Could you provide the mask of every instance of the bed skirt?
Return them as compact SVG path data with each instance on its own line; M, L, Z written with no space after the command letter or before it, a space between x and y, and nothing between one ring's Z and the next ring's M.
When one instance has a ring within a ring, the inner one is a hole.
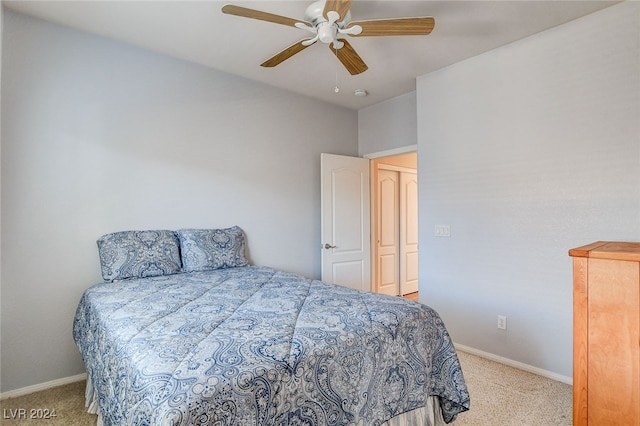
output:
M394 417L381 425L382 426L445 426L445 422L443 418L437 396L432 396L427 399L427 405L423 407L404 413Z
M87 374L85 394L85 405L88 413L97 415L97 426L103 426L103 424L99 408L98 400L91 382L89 375Z
M381 424L381 426L445 426L445 424L437 397L432 396L427 399L427 405L423 407L401 414ZM96 396L89 377L87 376L85 395L85 405L88 413L97 415L97 419L96 426L103 426L103 424Z

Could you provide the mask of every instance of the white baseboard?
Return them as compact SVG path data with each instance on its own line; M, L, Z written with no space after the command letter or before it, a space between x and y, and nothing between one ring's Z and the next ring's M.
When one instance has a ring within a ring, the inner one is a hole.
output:
M84 380L86 379L86 372L78 375L62 378L39 384L33 385L18 389L1 393L0 394L0 400L18 397L44 390Z
M557 381L570 385L572 385L573 381L572 377L562 375L546 370L526 364L483 351L460 344L454 343L455 349L465 352L503 364L535 374Z

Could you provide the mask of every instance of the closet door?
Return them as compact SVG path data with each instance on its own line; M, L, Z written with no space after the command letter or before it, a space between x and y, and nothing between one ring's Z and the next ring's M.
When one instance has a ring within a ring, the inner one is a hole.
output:
M399 175L397 171L382 169L378 169L377 196L377 210L379 216L377 222L377 256L376 263L377 291L384 294L395 295L400 295L399 279Z
M400 172L400 201L399 205L400 227L400 290L403 295L418 291L418 267L419 263L418 256L418 189L417 174L408 172Z

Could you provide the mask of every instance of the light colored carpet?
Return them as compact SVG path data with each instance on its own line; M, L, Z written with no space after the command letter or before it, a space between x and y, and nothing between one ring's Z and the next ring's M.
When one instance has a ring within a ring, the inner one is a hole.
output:
M87 413L84 406L85 396L85 380L15 398L8 399L0 401L0 424L10 426L26 425L51 426L95 426L97 417ZM55 416L45 420L42 414L46 414L47 410L50 415L55 409Z
M572 425L572 386L463 352L457 351L471 398L470 410L460 414L454 424L458 426L568 426Z
M471 411L460 414L454 424L458 426L560 426L572 424L572 387L568 385L466 353L459 351L459 356L471 398ZM83 381L20 397L0 401L0 424L10 426L28 425L75 426L95 426L96 416L87 414L84 407L84 390L85 382ZM51 419L21 419L16 415L18 409L24 409L28 418L32 409L42 409L55 410L56 417Z

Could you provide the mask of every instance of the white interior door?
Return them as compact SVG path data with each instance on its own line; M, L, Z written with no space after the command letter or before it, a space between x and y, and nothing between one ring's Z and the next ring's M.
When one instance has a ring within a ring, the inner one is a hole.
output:
M377 223L376 272L378 292L394 296L400 294L400 286L399 255L400 251L399 244L399 205L400 201L399 186L399 175L397 171L378 168L377 175L376 195L378 218Z
M418 253L418 190L417 173L401 172L400 176L400 284L401 294L413 293L418 291L418 268L419 264Z
M361 158L327 154L322 153L321 158L321 206L322 280L333 283L361 290L371 290L370 275L370 203L369 160Z

